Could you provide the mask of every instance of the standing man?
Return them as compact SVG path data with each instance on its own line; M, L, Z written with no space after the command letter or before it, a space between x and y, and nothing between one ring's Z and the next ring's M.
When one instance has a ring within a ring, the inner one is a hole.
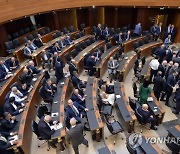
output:
M166 49L168 49L169 45L172 43L171 40L171 35L167 35L169 36L165 39L164 44Z
M156 76L158 71L159 63L158 58L156 55L155 59L151 60L150 64L149 64L151 69L150 74L150 76L149 81L152 82L152 78Z
M172 25L170 31L172 43L174 40L176 35L176 31L177 32L175 27L173 26L175 25Z
M168 27L165 28L164 40L165 39L166 39L170 33L171 31L171 24L169 24Z
M162 23L159 23L159 27L158 25L156 29L157 39L160 37L162 30Z
M55 75L57 79L57 85L59 81L59 80L63 78L64 78L64 76L63 69L65 65L64 64L61 60L60 57L58 57L55 63Z
M101 24L98 24L98 26L96 30L96 35L97 37L95 38L100 39L101 39L102 35L102 31Z
M135 26L134 35L137 36L141 36L142 32L141 23L139 23Z
M81 144L83 144L87 146L85 147L89 147L88 142L84 137L83 132L84 124L81 123L77 124L76 125L76 120L75 118L71 118L70 121L71 127L69 131L67 131L67 139L68 141L71 140L73 149L74 149L75 154L79 154L78 146Z
M156 34L157 29L156 31L157 25L155 24L151 27L150 31L153 36L153 40L156 41L157 39L157 32Z

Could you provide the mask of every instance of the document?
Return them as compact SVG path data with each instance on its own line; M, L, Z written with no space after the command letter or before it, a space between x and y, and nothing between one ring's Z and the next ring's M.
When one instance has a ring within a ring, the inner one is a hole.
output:
M32 81L35 81L33 82L37 81L37 78L33 78Z
M57 111L56 113L52 113L51 116L52 117L57 117L59 113Z
M121 98L121 96L120 95L116 95L116 98Z
M62 123L57 123L59 124L50 126L52 131L53 128L54 130L58 130L62 128L63 127Z
M147 101L149 102L154 100L153 99L152 97L148 97Z

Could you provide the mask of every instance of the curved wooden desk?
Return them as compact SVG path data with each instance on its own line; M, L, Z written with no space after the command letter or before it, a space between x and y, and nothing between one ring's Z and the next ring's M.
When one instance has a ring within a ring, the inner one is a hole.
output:
M104 133L104 128L103 124L99 111L97 104L98 100L97 96L98 88L98 82L97 78L93 78L89 77L87 82L85 94L88 96L85 99L86 104L86 108L90 109L89 110L87 113L87 117L89 124L91 132L94 137L95 134L96 141L100 142L101 136L103 139Z
M102 77L107 69L106 69L108 61L111 56L113 56L118 52L119 46L113 46L113 47L103 53L100 60L96 62L96 67L95 65L96 71L96 77L99 78L97 77Z
M97 48L102 45L105 46L105 41L103 40L99 40L89 46L87 47L83 50L74 58L76 65L78 69L78 73L81 73L83 69L84 64L83 63L84 56L88 53L93 53L95 48Z
M7 80L7 82L5 82L5 83L2 87L0 91L0 98L1 102L0 100L0 105L4 105L5 101L4 103L4 99L6 95L10 90L11 85L16 82L19 82L18 76L23 72L23 68L25 67L18 67L18 70L15 71L14 75Z
M133 130L134 132L134 127L136 119L136 117L133 110L131 108L129 104L129 101L126 95L125 96L124 84L122 81L121 83L116 81L114 84L114 89L116 97L116 104L118 108L118 112L119 110L127 126L128 131L130 134ZM117 97L119 96L120 98Z

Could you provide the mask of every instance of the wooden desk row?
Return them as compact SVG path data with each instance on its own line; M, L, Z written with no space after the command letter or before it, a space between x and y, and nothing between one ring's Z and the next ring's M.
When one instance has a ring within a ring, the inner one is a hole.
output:
M124 84L122 81L121 83L117 81L114 84L114 89L116 97L116 104L118 108L118 112L120 111L121 114L126 124L128 129L128 133L132 133L130 132L134 131L135 121L136 121L136 117L133 110L131 108L129 104L129 101L126 95L125 96ZM120 97L117 97L118 96Z
M118 52L119 46L113 46L113 47L103 53L100 60L98 61L97 62L95 67L96 69L96 77L99 78L99 77L101 78L104 74L107 69L105 68L107 68L107 64L110 58L111 57L113 56Z
M97 105L98 99L97 95L98 91L98 82L97 78L93 78L89 77L87 82L86 89L85 93L87 96L85 100L86 104L86 108L90 109L89 110L87 113L87 117L89 124L92 135L95 136L96 140L96 141L100 142L102 136L103 139L104 135L104 128L102 120L100 116L99 110Z
M78 69L78 73L81 73L83 69L84 64L83 63L84 56L89 53L93 53L95 49L96 48L100 47L102 44L105 48L105 41L103 40L99 40L89 46L87 47L83 50L74 58L76 65Z
M58 131L57 129L53 135L52 133L51 139L54 140L58 140L56 141L60 144L58 145L61 151L63 151L65 147L65 138L66 134L65 127L65 113L64 111L66 103L69 98L69 97L72 92L73 87L71 83L69 78L65 78L67 79L62 79L57 86L57 91L54 98L53 102L58 102L52 104L52 109L51 113L58 113L58 115L54 117L52 117L52 120L55 120L60 122L64 126L60 129Z

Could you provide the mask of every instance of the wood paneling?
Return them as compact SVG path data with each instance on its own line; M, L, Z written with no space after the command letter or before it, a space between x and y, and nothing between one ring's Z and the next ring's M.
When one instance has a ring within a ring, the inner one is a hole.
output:
M88 21L89 17L89 9L85 8L87 9L76 9L77 23L79 30L80 28L80 24L85 23L86 28L87 27L90 26L89 19Z
M18 18L23 16L37 13L42 12L60 9L69 8L80 7L91 6L95 5L96 6L163 6L180 6L180 1L178 0L145 0L147 1L141 0L93 0L89 1L79 0L71 1L73 0L65 0L67 1L61 0L27 0L29 1L21 0L1 0L0 5L0 15L1 13L0 19L0 23L4 22L11 19Z
M99 23L103 25L104 23L104 7L99 7L95 8L91 9L90 13L91 11L92 25L96 25L97 27L98 23Z
M6 56L7 55L5 46L5 42L8 40L6 31L4 25L0 25L0 56Z
M114 27L115 13L115 8L113 7L109 8L108 6L106 9L105 7L105 25L106 23L108 27Z

